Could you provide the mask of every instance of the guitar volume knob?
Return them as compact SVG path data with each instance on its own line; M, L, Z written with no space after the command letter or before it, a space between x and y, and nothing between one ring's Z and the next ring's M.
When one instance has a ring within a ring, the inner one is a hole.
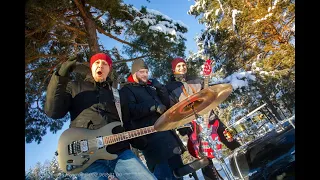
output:
M73 165L68 164L67 166L66 164L66 169L67 171L71 171L73 169Z

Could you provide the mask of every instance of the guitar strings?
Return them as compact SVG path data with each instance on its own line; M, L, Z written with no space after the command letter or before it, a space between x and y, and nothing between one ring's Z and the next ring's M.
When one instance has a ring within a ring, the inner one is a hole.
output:
M98 140L96 139L102 138L102 142L104 146L114 144L118 142L124 141L130 139L137 137L138 137L152 133L156 131L153 126L149 126L147 127L141 128L129 131L119 133L106 136L97 137L93 139L85 139L77 140L75 141L80 141L85 140L90 148L95 147L97 147L97 144Z

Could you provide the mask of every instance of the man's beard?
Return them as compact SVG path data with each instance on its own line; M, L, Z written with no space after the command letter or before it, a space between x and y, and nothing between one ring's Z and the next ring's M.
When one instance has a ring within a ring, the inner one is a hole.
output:
M96 77L96 82L97 82L101 83L105 81L106 79L102 77Z
M144 82L140 77L136 77L138 81L138 83L143 85L147 84L147 80Z
M105 79L101 78L99 78L98 81L99 82L101 83L105 81Z

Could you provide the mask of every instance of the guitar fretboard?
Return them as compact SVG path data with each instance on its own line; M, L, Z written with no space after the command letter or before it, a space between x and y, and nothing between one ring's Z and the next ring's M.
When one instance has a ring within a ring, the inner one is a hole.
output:
M210 76L208 75L209 76L204 76L204 88L207 88L208 87L209 79ZM209 112L204 114L203 116L204 120L204 124L207 125L208 125L208 121L210 110Z
M115 143L123 141L134 138L145 135L150 134L156 132L156 131L153 126L149 126L149 127L142 128L125 132L112 135L106 136L103 137L104 146L105 145L113 144Z
M206 156L208 156L208 150L211 148L207 146L208 144L208 142L204 140L202 140L200 141L201 145L200 149L203 155L204 154ZM209 121L208 123L209 116L210 110L209 112L204 114L203 116L204 120L204 122L203 122L206 128L208 128ZM204 88L207 88L208 86L210 75L205 75L204 78ZM205 136L209 136L211 135L207 135Z

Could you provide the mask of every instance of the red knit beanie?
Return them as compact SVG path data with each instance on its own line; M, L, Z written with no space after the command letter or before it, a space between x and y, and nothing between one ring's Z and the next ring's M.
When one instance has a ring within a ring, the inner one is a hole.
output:
M175 71L176 65L181 62L187 63L183 60L185 59L179 58L174 58L171 63L172 67L172 71Z
M111 70L112 66L112 60L109 56L104 53L98 53L94 55L93 55L90 60L90 67L91 69L92 65L95 61L100 59L101 60L105 60L108 64Z

